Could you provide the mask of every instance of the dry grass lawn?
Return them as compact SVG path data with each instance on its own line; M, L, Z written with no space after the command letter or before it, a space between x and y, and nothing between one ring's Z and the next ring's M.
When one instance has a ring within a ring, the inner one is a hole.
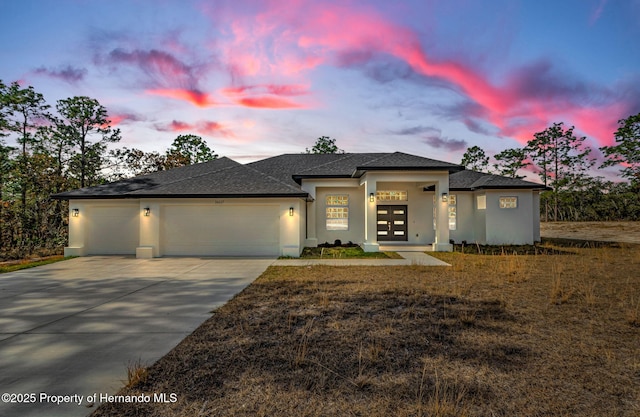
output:
M616 248L572 249L573 255L503 255L489 256L446 253L437 255L453 267L270 267L257 281L224 306L174 350L149 368L144 379L120 394L177 393L178 401L173 404L105 404L93 416L529 416L639 416L640 408L640 246Z
M540 224L542 237L572 239L591 241L620 242L636 244L640 244L640 222L626 221L612 221L610 222L541 222Z

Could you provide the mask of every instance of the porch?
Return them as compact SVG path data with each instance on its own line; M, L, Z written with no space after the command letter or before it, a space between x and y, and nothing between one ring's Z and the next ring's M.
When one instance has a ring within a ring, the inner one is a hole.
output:
M397 172L376 171L366 173L359 178L339 179L306 179L302 181L302 188L309 193L311 198L307 206L306 233L305 246L316 246L320 243L339 241L358 243L366 252L375 252L383 250L402 251L452 251L449 241L448 204L445 197L448 193L448 172Z

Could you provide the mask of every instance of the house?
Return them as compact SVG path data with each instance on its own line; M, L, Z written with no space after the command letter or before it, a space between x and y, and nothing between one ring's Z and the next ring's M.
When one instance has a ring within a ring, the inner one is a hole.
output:
M385 250L400 246L437 251L451 251L451 241L485 244L529 244L539 240L539 192L545 188L536 183L466 170L459 165L399 152L391 153L285 154L243 165L225 157L208 162L145 175L97 186L55 194L53 198L69 200L69 242L64 255L134 254L141 258L168 256L299 256L303 248L337 240L358 243L366 251Z

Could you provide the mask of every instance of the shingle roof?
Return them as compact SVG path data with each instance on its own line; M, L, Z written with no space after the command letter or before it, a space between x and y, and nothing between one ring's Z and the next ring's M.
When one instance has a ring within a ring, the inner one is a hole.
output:
M223 157L209 162L187 166L136 177L94 187L90 187L57 194L52 197L61 199L149 197L279 197L288 196L306 197L307 193L301 191L299 187L284 183L275 178L227 158Z
M298 188L299 184L294 181L292 175L295 173L304 171L310 168L330 163L342 158L350 154L284 154L246 164L248 166Z
M333 154L286 154L247 164L258 170L269 174L281 180L295 184L294 179L299 184L300 179L305 178L323 177L346 178L361 176L367 170L445 170L452 172L463 169L461 166L445 162L399 152L393 153L355 153Z
M464 169L462 166L446 162L418 156L399 152L387 154L380 154L380 158L375 158L357 167L362 170L367 169L371 170L400 169L411 170L438 169L444 169L453 172Z
M544 185L523 180L516 178L512 178L491 174L468 170L464 170L450 175L449 180L449 190L456 191L483 189L544 189Z
M335 159L326 163L314 166L309 166L305 169L293 173L294 178L325 177L329 176L340 177L352 177L359 167L373 160L380 158L387 154L375 153L368 153L358 154L353 153L349 154L337 154Z
M445 170L450 172L450 189L507 188L542 188L541 184L536 184L521 180L463 170L461 166L445 162L399 152L390 153L300 154L286 154L243 165L225 157L208 162L153 173L102 185L74 190L57 194L51 197L59 199L128 198L153 197L157 198L186 197L308 197L307 193L302 191L299 184L303 178L344 178L359 177L367 170Z

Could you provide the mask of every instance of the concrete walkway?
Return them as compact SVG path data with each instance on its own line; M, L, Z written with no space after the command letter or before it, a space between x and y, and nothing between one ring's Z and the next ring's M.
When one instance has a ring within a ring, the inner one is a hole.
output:
M128 365L139 361L144 365L150 365L164 355L209 317L212 310L224 303L252 282L275 260L271 259L164 258L144 260L125 257L85 257L0 275L0 394L36 394L34 403L12 404L0 399L0 417L49 416L85 416L96 407L87 407L87 396L100 393L113 395L123 386ZM66 403L57 405L41 397L42 393L50 395L77 395L83 399L80 404ZM32 401L28 397L16 399Z
M345 266L392 266L413 265L436 266L450 266L450 264L435 258L422 252L396 252L405 259L280 259L273 263L274 266L297 266L320 265Z

